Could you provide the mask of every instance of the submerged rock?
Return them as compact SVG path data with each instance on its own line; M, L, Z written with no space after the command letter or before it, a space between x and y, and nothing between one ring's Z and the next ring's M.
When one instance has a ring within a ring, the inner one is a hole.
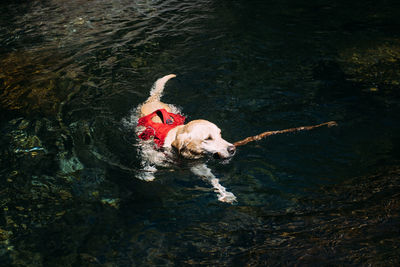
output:
M0 228L0 242L5 241L10 237L11 233L10 231L7 231Z
M65 99L74 87L73 80L68 77L68 73L61 73L54 70L61 60L62 56L54 53L54 51L37 49L37 51L19 51L8 54L0 58L0 107L6 110L10 110L22 112L28 114L35 112L46 114L53 114L57 113L59 104Z
M359 83L364 84L367 91L377 92L382 90L387 94L398 93L398 88L400 84L400 40L393 41L382 43L381 42L374 45L369 44L365 47L355 47L342 51L339 56L341 66L347 77L352 81Z
M121 200L117 199L108 198L104 198L102 199L101 200L102 204L112 206L110 207L118 208L119 206L119 201Z
M59 161L60 171L64 174L70 174L83 169L84 167L82 163L80 162L78 158L74 156L70 157L64 155L64 153L61 153L60 156Z

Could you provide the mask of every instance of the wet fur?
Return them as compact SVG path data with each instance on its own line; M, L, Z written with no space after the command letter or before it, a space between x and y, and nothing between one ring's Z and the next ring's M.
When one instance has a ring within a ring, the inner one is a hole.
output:
M141 179L149 181L153 180L157 165L166 166L170 164L175 151L180 156L189 159L198 159L210 154L215 155L223 159L228 159L234 155L235 147L230 143L222 139L219 128L214 124L205 120L194 120L185 125L177 126L168 133L164 143L162 152L155 150L153 146L149 145L148 141L139 140L139 145L142 158L142 163L144 171L141 175ZM172 105L164 103L160 101L164 88L166 82L170 79L176 77L173 73L157 80L150 91L150 96L138 109L140 118L160 109L165 109L169 112L179 113L178 109ZM237 199L232 193L226 191L224 187L219 184L219 180L212 174L210 169L205 164L201 163L191 168L192 172L211 183L218 195L220 201L232 203ZM160 118L157 116L153 118L154 122L162 122ZM137 132L143 130L139 128Z
M235 147L230 143L222 139L219 128L214 124L206 120L194 120L185 125L178 126L170 131L165 139L164 148L169 148L174 147L182 157L193 159L197 159L202 157L207 154L213 154L220 158L226 159L231 157L235 152ZM151 90L150 96L140 108L141 113L141 117L148 115L159 109L165 109L169 112L171 112L171 106L160 101L163 92L164 86L167 81L176 75L171 74L158 79ZM161 123L161 119L157 116L152 119L152 121Z

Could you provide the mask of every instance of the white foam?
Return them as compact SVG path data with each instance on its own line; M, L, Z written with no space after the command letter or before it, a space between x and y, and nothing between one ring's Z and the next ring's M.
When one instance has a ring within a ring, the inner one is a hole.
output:
M151 139L146 141L139 138L138 135L146 128L142 126L137 127L138 119L140 118L140 114L141 106L136 107L138 108L133 109L127 117L121 120L122 126L128 130L134 130L135 138L136 138L137 150L138 155L141 159L141 169L136 176L139 179L146 181L153 181L155 178L154 174L155 174L157 170L156 166L168 167L171 166L171 153L167 150L161 151L156 149L154 143ZM178 109L174 107L173 111L178 111Z

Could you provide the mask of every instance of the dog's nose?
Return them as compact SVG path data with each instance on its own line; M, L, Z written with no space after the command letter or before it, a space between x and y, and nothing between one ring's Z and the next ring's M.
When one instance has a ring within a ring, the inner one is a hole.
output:
M236 147L232 145L233 146L228 146L227 151L228 149L228 153L231 155L234 155L236 151Z

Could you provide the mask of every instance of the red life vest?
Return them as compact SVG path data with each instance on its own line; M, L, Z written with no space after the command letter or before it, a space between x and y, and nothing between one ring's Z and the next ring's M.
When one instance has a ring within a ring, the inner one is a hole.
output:
M159 148L163 146L166 137L169 131L177 126L184 124L185 118L184 116L167 112L165 109L159 109L150 114L140 118L138 121L138 126L143 126L147 128L139 135L139 138L143 140L147 140L154 136L154 142ZM163 123L159 123L152 121L152 117L159 116Z

